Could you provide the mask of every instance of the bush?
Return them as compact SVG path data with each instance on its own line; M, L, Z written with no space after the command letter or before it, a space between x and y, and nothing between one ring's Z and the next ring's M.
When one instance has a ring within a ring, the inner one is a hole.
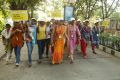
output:
M1 34L2 29L3 30L5 25L3 24L5 23L0 21L0 36Z
M100 44L115 50L120 51L120 36L112 36L112 35L108 33L104 33L100 35Z

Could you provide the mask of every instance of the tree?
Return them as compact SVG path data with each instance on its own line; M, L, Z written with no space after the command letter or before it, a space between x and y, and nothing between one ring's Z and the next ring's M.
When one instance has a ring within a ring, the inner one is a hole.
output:
M6 4L6 0L0 0L0 10L2 13L2 14L4 17L5 19L8 15L9 9L8 4Z
M98 4L97 6L98 0L77 0L74 6L75 6L74 9L75 9L75 13L73 13L77 15L76 16L80 15L83 16L84 19L89 19L93 14L96 9L98 9Z
M33 16L33 11L35 10L36 6L36 5L41 4L39 3L43 0L7 0L7 1L10 5L10 9L13 10L28 10L28 13L30 10L31 14L31 19Z
M115 12L109 17L114 20L119 20L120 22L120 12Z
M34 9L35 10L38 8L35 6L42 5L42 2L45 0L27 0L27 7L28 5L27 9L31 12L31 18L33 18Z
M111 4L107 1L109 0L101 0L101 9L103 21L106 17L107 18L111 16L112 13L113 15L113 13L119 5L120 4L120 0L111 0Z

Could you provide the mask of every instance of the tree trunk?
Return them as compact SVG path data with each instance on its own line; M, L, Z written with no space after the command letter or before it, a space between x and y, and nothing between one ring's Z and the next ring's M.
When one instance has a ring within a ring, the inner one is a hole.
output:
M31 9L31 18L33 18L33 15L34 11L35 10Z

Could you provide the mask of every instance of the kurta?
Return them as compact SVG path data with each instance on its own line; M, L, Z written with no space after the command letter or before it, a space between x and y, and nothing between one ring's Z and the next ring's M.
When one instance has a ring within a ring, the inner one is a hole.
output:
M70 25L68 30L69 42L69 46L68 46L70 54L71 53L73 53L75 48L75 44L77 39L77 36L76 35L80 36L80 32L77 26L74 26Z
M12 47L15 48L17 46L22 47L24 43L23 31L21 27L19 25L18 27L14 27L12 31L12 32L16 31L12 36ZM20 32L15 30L18 30L16 29L20 30Z

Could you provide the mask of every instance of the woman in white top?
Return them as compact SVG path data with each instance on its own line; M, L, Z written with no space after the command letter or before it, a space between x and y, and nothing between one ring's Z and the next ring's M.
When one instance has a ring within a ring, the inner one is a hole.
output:
M34 47L36 43L35 40L36 42L36 36L33 35L36 35L36 26L33 26L29 24L27 24L26 27L25 31L25 35L26 37L25 38L28 51L28 66L31 67L32 65L32 52Z
M48 58L49 49L51 40L51 24L50 26L48 21L47 23L46 32L46 47L45 45L46 49L46 58Z

